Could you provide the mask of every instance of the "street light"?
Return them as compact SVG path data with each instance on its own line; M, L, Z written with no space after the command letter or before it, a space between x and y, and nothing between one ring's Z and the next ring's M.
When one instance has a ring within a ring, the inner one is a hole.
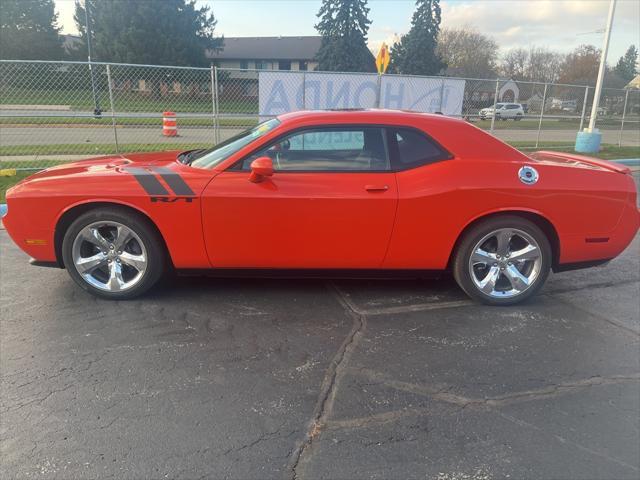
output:
M601 133L595 127L596 120L606 65L606 61L608 50L612 24L616 5L616 0L611 0L610 3L608 16L600 62L589 124L588 128L582 132L578 132L576 139L575 151L586 153L595 153L599 151L601 139Z
M91 82L94 104L94 114L96 117L100 117L102 112L99 104L99 100L97 95L94 76L94 72L92 67L91 58L91 32L89 20L89 0L85 0L85 22L87 43L88 57L88 62L90 74Z

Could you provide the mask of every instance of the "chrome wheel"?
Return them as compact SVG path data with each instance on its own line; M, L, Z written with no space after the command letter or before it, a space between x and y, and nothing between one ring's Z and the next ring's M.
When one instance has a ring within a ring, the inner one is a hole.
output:
M495 298L510 298L520 295L531 287L540 275L542 264L542 250L534 238L529 234L521 230L508 228L503 228L494 231L485 236L474 246L469 262L469 269L471 278L477 289L485 295Z
M73 242L72 250L73 265L84 281L97 289L108 292L122 292L130 289L140 282L148 266L148 258L146 248L138 235L131 229L125 225L112 221L91 223L78 232Z

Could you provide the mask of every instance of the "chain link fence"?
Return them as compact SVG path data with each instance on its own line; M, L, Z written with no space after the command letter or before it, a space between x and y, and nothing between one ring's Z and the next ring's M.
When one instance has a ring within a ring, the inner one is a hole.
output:
M508 80L383 75L349 73L199 68L76 62L18 61L1 60L0 65L0 169L39 169L57 163L104 154L207 147L224 140L264 119L286 111L334 108L392 108L441 113L462 118L522 149L566 147L574 144L576 132L588 125L594 93L593 87L512 81ZM603 143L625 146L640 146L640 90L603 89L596 125L603 133ZM163 111L177 114L177 136L163 136ZM493 106L509 103L521 105L492 111Z

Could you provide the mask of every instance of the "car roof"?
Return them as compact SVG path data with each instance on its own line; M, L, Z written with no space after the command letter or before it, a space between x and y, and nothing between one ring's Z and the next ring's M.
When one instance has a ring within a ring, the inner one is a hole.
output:
M457 124L464 123L462 120L440 114L434 114L400 110L378 109L346 109L342 110L309 110L299 111L282 114L277 117L282 123L316 123L351 123L411 125L416 121L429 124Z

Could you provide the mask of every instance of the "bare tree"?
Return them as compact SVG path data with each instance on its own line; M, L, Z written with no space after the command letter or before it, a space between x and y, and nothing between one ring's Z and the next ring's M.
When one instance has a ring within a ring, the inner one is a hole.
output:
M528 72L529 53L526 49L520 48L515 48L510 50L504 55L500 69L500 74L505 77L515 80L527 80Z
M565 57L563 54L540 47L532 46L530 49L516 48L509 50L504 56L501 64L500 73L504 76L515 80L541 82L554 82L558 80Z
M529 51L529 56L527 77L531 81L552 83L558 80L565 57L565 55L544 48L532 46Z
M473 30L468 26L458 29L443 29L438 36L437 53L447 66L444 74L452 76L460 76L480 78L495 76L497 72L498 46L492 38Z
M561 67L560 80L561 83L588 85L594 85L597 75L600 59L600 50L592 45L581 45L569 54L567 56Z

